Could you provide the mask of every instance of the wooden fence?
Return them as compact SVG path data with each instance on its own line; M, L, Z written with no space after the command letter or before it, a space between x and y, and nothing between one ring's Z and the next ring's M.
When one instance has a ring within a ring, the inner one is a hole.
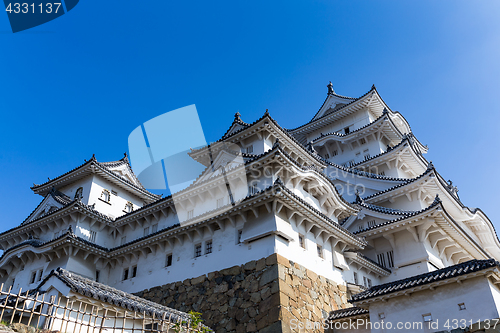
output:
M148 333L175 332L196 332L203 333L208 330L201 325L193 328L189 320L181 321L172 318L172 314L159 317L149 315L145 312L132 311L106 303L102 303L86 296L73 297L69 298L64 296L25 292L20 290L16 293L12 292L12 287L5 291L3 283L0 287L0 322L4 325L10 325L18 323L34 327L41 330L58 331L65 333Z

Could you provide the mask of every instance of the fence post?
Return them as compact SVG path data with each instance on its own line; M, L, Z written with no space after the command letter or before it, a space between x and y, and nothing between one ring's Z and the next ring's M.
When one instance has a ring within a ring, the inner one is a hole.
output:
M16 311L19 299L21 295L22 288L21 287L17 296L16 295L16 300L11 317L9 325L11 325L14 319L14 318Z
M108 309L105 309L105 313L104 311L101 323L101 326L99 330L99 333L102 333L103 328L105 321L107 315ZM97 313L98 315L98 310Z

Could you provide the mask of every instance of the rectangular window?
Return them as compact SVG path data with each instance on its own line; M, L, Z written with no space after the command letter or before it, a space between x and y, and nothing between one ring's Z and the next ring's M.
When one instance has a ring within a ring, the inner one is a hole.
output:
M129 277L129 269L127 268L126 267L123 271L122 281L123 280L127 280Z
M355 154L356 158L359 158L361 154L362 153L358 152Z
M330 157L330 155L329 154L325 154L325 159L329 159Z
M379 175L384 176L385 176L385 171L381 171L379 174Z
M137 276L137 266L134 266L132 267L131 278L133 278Z
M212 240L208 240L207 242L206 240L205 247L205 254L209 254L212 253Z
M356 163L354 162L356 161L352 160L348 162L348 166L350 167L354 165Z
M220 208L224 206L224 198L218 198L217 201L217 208Z
M147 228L144 228L144 231L143 236L145 236L149 235L149 227L145 227Z
M354 284L358 285L358 276L357 272L353 272L354 280Z
M367 279L364 275L363 277L363 284L366 288L368 286Z
M100 276L100 272L101 271L97 270L95 272L95 281L98 282L99 282Z
M54 239L55 239L59 237L59 232L60 231L54 233Z
M151 231L152 233L156 233L158 229L158 224L155 224L151 226Z
M371 288L372 286L372 280L368 278L367 277L368 288Z
M323 258L323 250L321 246L319 245L317 245L317 251L318 257Z
M167 254L166 257L165 267L169 267L172 266L172 254Z
M253 145L251 145L246 148L246 153L251 154L253 153Z
M300 234L299 235L299 245L300 247L305 249L305 243L304 236Z
M466 310L465 304L464 303L460 303L458 304L459 310L459 311L464 310Z
M202 254L202 245L200 244L196 244L195 247L195 257L200 257Z
M237 242L235 243L239 244L241 243L242 231L242 229L238 230L237 231Z
M386 267L390 268L394 267L394 255L392 250L386 253L388 266Z
M372 227L376 226L376 222L375 220L371 220L367 222L368 224L369 229L371 227Z
M112 190L111 193L116 196L118 195L116 191L114 190Z
M194 214L194 210L189 210L187 213L187 219L189 219L193 218Z
M37 283L38 282L42 280L42 278L43 270L39 270L38 273Z
M36 279L37 271L33 271L31 274L30 280L30 284L35 283Z
M364 229L364 225L363 224L359 224L361 225L358 225L358 231L360 231Z
M96 238L96 233L97 235L96 231L94 231L90 230L89 233L89 235L88 240L93 243L95 242Z
M360 141L360 143L361 145L366 143L366 139L365 138L361 138Z
M124 245L126 242L126 236L123 236L121 239L121 245Z
M425 322L430 322L432 321L432 317L431 313L427 313L429 314L424 314L422 315L424 323Z
M344 130L345 134L349 134L350 132L350 128L349 127L345 127Z
M370 157L370 154L365 154L364 157L365 162L366 160L370 159L371 155Z
M330 153L332 153L332 157L337 156L338 155L338 151L336 150L335 150Z
M381 254L377 254L377 258L378 264L384 267L386 267L386 265L385 254L383 253L379 253Z

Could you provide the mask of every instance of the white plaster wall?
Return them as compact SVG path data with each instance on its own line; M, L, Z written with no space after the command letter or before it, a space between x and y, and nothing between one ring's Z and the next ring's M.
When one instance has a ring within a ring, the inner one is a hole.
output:
M108 216L115 218L127 214L124 211L126 205L128 201L132 202L135 210L143 206L143 201L138 197L117 186L95 174L92 180L93 183L90 192L88 202L89 206L95 203L95 209ZM101 198L101 194L104 189L109 190L109 192L116 191L117 195L111 194L109 203L106 203L99 199Z
M351 132L364 126L368 124L372 121L370 114L367 109L362 109L357 112L343 118L329 125L327 125L322 128L312 132L307 136L307 141L309 142L315 139L321 135L322 132L324 134L332 132L339 132L344 133L343 129L349 125Z
M213 235L204 234L203 238L198 237L191 242L186 239L183 245L176 242L173 248L168 248L164 251L157 251L155 255L149 254L145 259L143 255L137 260L123 266L118 265L110 271L107 283L119 289L129 292L135 292L156 286L200 276L208 273L266 257L273 253L275 241L272 235L247 244L236 244L238 224L235 228L227 223L225 230L216 230ZM205 241L211 239L213 243L213 253L194 258L194 245L201 242L205 252ZM123 269L137 264L138 270L138 276L122 282ZM171 253L173 257L173 265L165 268L166 255Z

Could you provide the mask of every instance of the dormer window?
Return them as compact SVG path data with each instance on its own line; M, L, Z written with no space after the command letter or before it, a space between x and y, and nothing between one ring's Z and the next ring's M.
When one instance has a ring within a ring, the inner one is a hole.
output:
M124 209L124 212L129 213L133 211L133 204L131 202L127 202Z
M246 147L246 153L248 154L252 154L253 152L253 145L249 145L251 146Z
M81 188L78 188L75 194L74 199L77 200L82 199L83 197L83 187L79 187Z
M110 190L104 189L101 194L101 195L100 199L105 202L109 203L110 201L110 195L111 195L109 191Z

